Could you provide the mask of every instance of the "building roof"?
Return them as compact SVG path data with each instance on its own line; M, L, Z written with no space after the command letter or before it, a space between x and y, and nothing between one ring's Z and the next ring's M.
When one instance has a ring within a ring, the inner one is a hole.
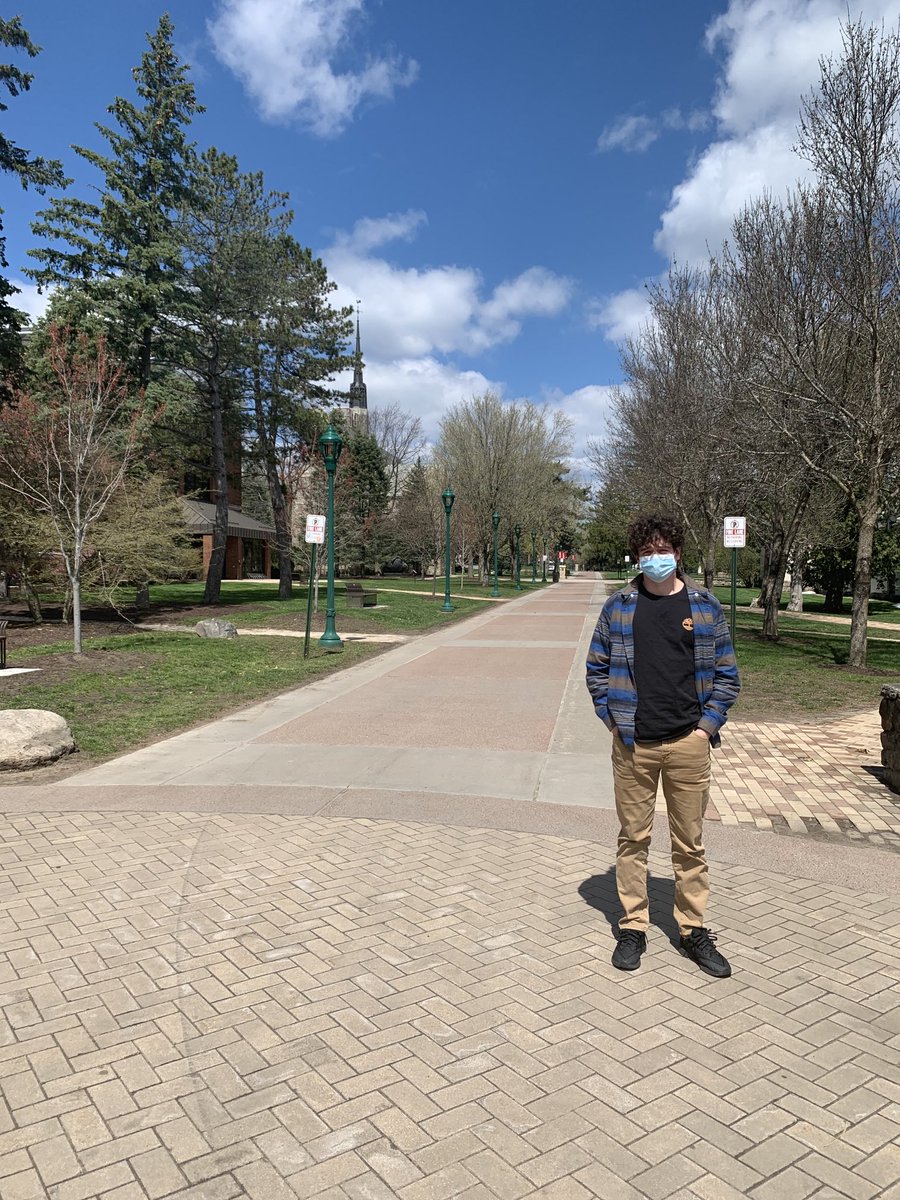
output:
M273 541L275 536L274 526L261 522L236 508L228 507L228 536L240 537L252 540ZM198 535L214 533L216 505L181 496L188 531Z

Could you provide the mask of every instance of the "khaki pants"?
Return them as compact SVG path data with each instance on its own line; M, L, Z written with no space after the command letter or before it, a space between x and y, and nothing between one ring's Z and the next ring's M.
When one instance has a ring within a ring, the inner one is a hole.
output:
M645 931L648 927L647 859L653 823L656 792L661 778L670 823L675 884L674 916L682 935L704 924L704 914L709 894L708 871L702 837L702 823L709 797L711 749L707 738L691 733L675 741L638 744L627 748L618 736L613 737L612 757L616 805L620 826L617 849L616 874L618 893L624 912L618 928Z

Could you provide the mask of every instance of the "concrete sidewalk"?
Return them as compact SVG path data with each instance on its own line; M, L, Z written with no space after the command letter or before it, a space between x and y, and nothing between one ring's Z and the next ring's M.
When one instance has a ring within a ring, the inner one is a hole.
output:
M778 835L744 823L709 825L714 925L736 970L731 980L712 981L676 953L663 818L653 845L651 945L640 972L623 976L609 964L617 905L611 867L615 840L606 733L589 708L583 682L584 651L603 592L593 580L575 579L397 648L362 666L51 786L0 788L0 1195L5 1200L115 1200L315 1197L327 1200L515 1200L533 1197L616 1200L825 1200L900 1196L900 856L869 844Z

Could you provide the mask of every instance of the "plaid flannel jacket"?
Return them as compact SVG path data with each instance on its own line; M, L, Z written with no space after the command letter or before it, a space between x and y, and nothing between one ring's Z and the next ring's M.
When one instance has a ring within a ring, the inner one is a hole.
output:
M634 745L637 694L634 679L633 621L638 595L638 581L637 576L605 602L596 626L587 660L586 681L598 716L609 729L617 728L625 745ZM720 743L719 731L727 718L727 712L739 694L740 682L728 625L722 606L713 594L679 573L687 586L694 625L695 684L701 708L701 717L697 727L708 733L713 747Z

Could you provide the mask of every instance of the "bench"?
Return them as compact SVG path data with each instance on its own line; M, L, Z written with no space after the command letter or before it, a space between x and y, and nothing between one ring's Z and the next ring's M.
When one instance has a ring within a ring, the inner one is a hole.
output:
M0 669L4 669L6 665L6 652L7 630L8 622L5 620L0 620Z
M355 583L349 583L345 585L348 607L372 607L377 605L377 591L373 589L366 589L361 584Z

